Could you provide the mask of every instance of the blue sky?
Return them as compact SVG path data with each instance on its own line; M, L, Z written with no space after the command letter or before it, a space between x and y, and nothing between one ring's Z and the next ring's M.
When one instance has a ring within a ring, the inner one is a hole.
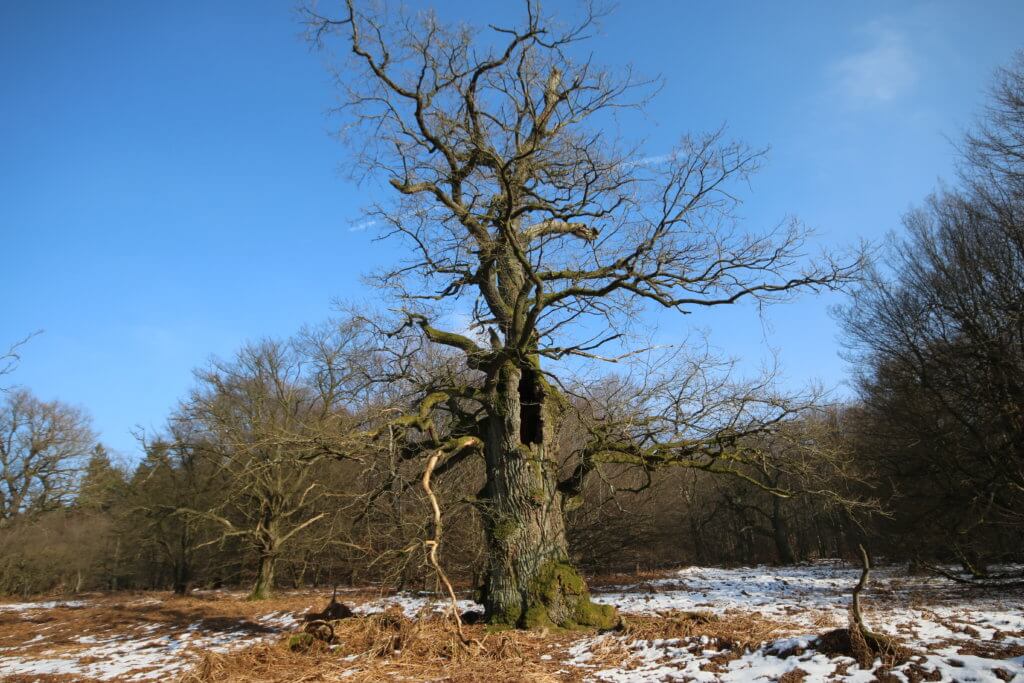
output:
M358 230L359 209L376 189L356 186L339 171L347 152L329 136L340 122L326 114L335 102L323 55L309 50L290 2L67 2L0 2L0 346L39 328L11 382L88 408L103 441L130 458L138 454L132 429L157 427L191 382L191 368L263 335L282 336L331 315L333 299L373 301L360 275L395 258L396 244L373 242L373 230ZM671 2L623 2L591 45L598 62L632 63L640 73L664 76L666 87L635 124L650 155L665 151L683 132L728 126L732 136L772 148L766 168L754 179L742 211L754 229L795 213L833 246L882 237L899 226L900 215L953 173L953 141L979 110L991 72L1024 45L1024 2ZM841 392L847 369L838 356L838 328L826 310L835 297L811 297L770 310L762 320L748 307L685 318L665 317L660 334L680 338L693 325L708 330L715 345L752 363L777 348L791 384L817 379ZM442 18L498 23L516 14L517 4L433 1ZM577 3L548 1L544 6L568 17Z

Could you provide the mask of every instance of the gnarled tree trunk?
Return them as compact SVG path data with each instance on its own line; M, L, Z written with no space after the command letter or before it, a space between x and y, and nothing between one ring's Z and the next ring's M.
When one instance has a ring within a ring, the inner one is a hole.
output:
M548 448L553 442L557 397L535 367L520 367L508 362L498 370L493 399L494 409L487 423L484 441L487 475L483 509L488 546L488 571L483 597L490 623L529 628L549 626L565 628L582 627L610 628L616 621L615 608L592 603L585 582L570 562L565 530L562 494L558 491L557 462Z

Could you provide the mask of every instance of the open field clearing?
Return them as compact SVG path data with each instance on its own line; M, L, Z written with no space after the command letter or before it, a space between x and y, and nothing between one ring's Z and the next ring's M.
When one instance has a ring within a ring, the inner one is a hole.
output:
M860 571L842 565L824 563L801 567L699 568L596 580L595 600L619 606L625 626L617 632L489 632L482 626L466 626L466 634L480 643L463 648L437 612L445 603L408 595L382 597L369 590L342 590L340 597L358 616L336 623L337 643L302 652L288 651L288 636L300 630L304 612L324 606L323 592L291 591L265 602L247 602L240 592L200 591L187 599L161 593L90 594L70 601L0 603L0 676L9 681L183 680L480 680L657 681L1024 681L1024 596L1017 590L980 591L941 578L905 575L902 567L879 568L866 598L866 616L874 629L897 638L909 657L889 670L880 659L861 666L834 636L818 641L818 637L845 624L850 591Z
M1024 683L1024 32L1024 0L871 2L619 2L600 0L295 0L291 2L0 2L0 188L3 308L0 317L0 683L243 683L426 681L465 683L871 682Z

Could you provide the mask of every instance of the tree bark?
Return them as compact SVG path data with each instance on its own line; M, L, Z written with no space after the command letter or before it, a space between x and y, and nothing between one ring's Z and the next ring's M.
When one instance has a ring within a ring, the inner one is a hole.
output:
M702 530L696 519L695 513L691 510L689 515L690 536L693 544L694 556L694 563L700 567L706 562L707 554Z
M782 500L777 496L773 498L772 516L771 517L773 537L776 549L778 562L785 565L794 564L796 560L789 537L789 530L788 525L782 511Z
M563 498L558 488L558 466L547 445L554 442L554 424L558 398L536 367L520 367L508 362L498 370L484 439L487 479L481 508L488 545L488 572L482 595L489 623L525 628L552 627L568 628L583 627L611 628L617 620L614 608L592 603L585 582L570 562L565 531Z
M252 591L249 597L250 600L261 600L269 598L273 592L276 563L276 556L272 550L263 550L260 555L258 571L255 583Z
M173 591L175 595L184 596L189 593L191 586L190 540L187 534L181 534L179 541L178 556L173 565L174 578L173 583Z
M191 573L187 562L183 561L176 564L174 568L174 576L173 591L175 595L184 596L188 594L190 589Z

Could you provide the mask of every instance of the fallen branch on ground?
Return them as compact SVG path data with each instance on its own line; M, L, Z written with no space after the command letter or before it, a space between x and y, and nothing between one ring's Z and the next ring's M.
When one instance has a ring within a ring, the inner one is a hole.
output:
M957 583L985 589L994 589L1017 588L1024 587L1024 579L1022 579L1020 574L1011 574L991 575L985 580L980 580L957 575L936 565L924 564L925 568L929 571L933 573L949 579Z

